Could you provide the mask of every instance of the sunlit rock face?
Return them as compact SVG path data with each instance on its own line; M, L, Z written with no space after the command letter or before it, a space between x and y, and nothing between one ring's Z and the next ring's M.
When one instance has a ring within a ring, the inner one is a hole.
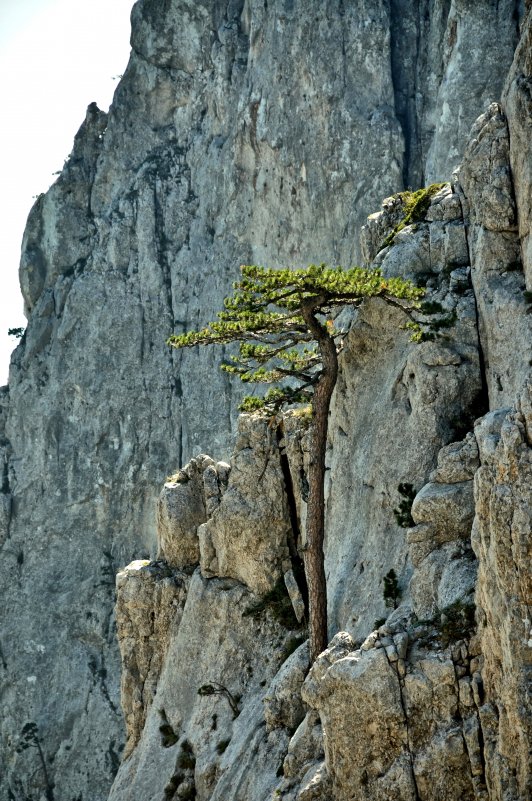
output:
M479 561L479 573L476 591L476 601L479 611L479 634L484 663L482 673L484 696L479 712L485 744L486 777L490 800L527 798L532 790L529 749L532 732L532 705L530 693L530 665L532 646L532 626L530 611L532 596L531 558L532 554L532 382L528 380L509 412L489 415L476 427L482 464L475 477L476 516L472 534L472 544Z
M53 795L55 801L106 799L125 741L119 698L119 660L113 613L115 573L132 560L157 555L155 502L166 477L199 452L228 458L238 392L217 369L221 353L171 353L164 343L168 334L196 326L216 312L243 262L296 265L318 260L349 264L359 259L358 228L384 197L406 186L447 179L464 151L469 126L487 103L498 99L519 37L520 2L466 4L436 0L422 8L403 2L307 3L218 0L153 2L139 0L132 12L132 55L108 115L91 105L60 178L32 209L23 241L20 278L29 318L27 331L12 361L9 389L0 395L0 542L3 556L1 653L2 691L1 800ZM432 383L396 384L403 424L410 392L420 396L419 436L429 436L429 448L410 452L407 470L416 470L416 483L424 483L441 442L452 438L451 425L427 395L441 387L458 415L467 407L479 377L467 275L455 274L455 285L467 283L458 314L464 339L455 345L461 359L439 355L413 356L416 376L432 375ZM404 542L397 542L366 573L369 583L354 590L348 569L331 566L331 588L335 625L364 628L380 609L382 568L408 556ZM348 406L350 421L365 413L361 394L349 401L350 361L356 364L356 330L347 344L332 440L334 476L342 469L337 437ZM354 503L331 509L331 549L365 513ZM303 771L317 725L311 719L291 752L294 772ZM526 101L518 78L526 71L527 49L521 46L522 59L507 94L508 112ZM445 247L461 270L460 222L442 218L450 230ZM385 387L395 386L397 368L389 351L382 368ZM309 757L308 794L322 779L320 760ZM391 496L367 527L387 524L396 499ZM524 160L520 136L510 143L512 165ZM403 361L409 347L402 335L389 345ZM369 433L370 448L382 448L388 431ZM393 488L403 472L398 461L393 476L377 485ZM358 563L358 533L345 564ZM34 738L28 748L16 753L24 731ZM405 246L425 247L407 232ZM521 185L516 194L518 207L528 195ZM354 601L366 591L362 613ZM347 480L357 455L344 471ZM196 597L207 591L196 582Z

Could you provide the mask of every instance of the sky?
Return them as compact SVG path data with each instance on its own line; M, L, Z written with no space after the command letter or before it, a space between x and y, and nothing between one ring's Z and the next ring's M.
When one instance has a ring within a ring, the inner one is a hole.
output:
M56 179L53 173L61 169L72 148L74 136L84 119L87 106L94 100L103 111L108 109L120 74L124 72L129 57L130 15L133 0L0 0L0 103L2 123L0 130L0 386L7 383L9 356L18 341L7 334L8 329L26 326L18 280L18 269L22 237L27 217L36 196L47 189Z

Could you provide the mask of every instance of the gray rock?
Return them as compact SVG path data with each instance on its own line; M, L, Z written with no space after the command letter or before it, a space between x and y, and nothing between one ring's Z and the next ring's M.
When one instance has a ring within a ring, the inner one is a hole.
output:
M279 581L283 581L283 564L289 557L288 544L291 526L275 429L268 418L242 414L239 423L239 434L235 447L227 488L212 516L198 531L201 568L203 575L229 577L239 580L259 595L263 595L272 590Z
M288 751L283 764L283 773L286 778L291 779L304 776L309 769L309 765L314 765L316 759L323 760L323 741L322 730L319 715L313 710L309 710L290 740L288 747Z
M401 329L405 321L401 314L377 302L363 307L344 342L340 374L331 412L328 485L326 566L329 590L330 635L342 628L361 638L374 628L374 621L387 615L383 598L382 579L393 567L403 588L408 585L411 569L407 562L408 546L393 514L401 499L397 486L408 482L417 490L425 485L442 443L454 440L456 428L474 416L475 400L481 388L473 300L470 292L460 299L448 297L448 303L455 303L458 319L455 326L449 329L447 340L415 344L410 342L408 332ZM460 530L469 535L466 525L472 514L472 507L460 521ZM462 512L456 507L456 518L462 518ZM465 495L472 502L471 488Z
M165 560L168 564L177 569L199 564L200 552L197 528L206 521L208 512L216 508L218 501L218 482L213 460L208 457L201 455L187 464L184 468L167 480L159 498L157 506L157 523L159 547L157 558Z
M294 733L305 717L305 709L301 699L301 688L309 668L309 652L308 641L301 645L290 655L272 681L263 700L266 724L269 730L284 727Z
M474 435L478 445L481 464L493 464L497 457L496 450L500 440L502 426L511 408L504 409L498 409L485 415L475 423Z
M305 603L295 577L292 569L285 571L283 578L285 585L293 607L295 615L299 623L303 622L306 612Z
M471 263L471 276L477 304L480 342L483 354L490 408L494 409L511 404L529 371L529 356L526 344L532 338L532 323L524 293L525 285L510 157L510 143L507 121L499 105L493 103L486 112L477 120L472 130L472 138L466 149L459 177L469 218L468 241ZM526 208L519 212L520 219L529 213Z
M445 484L452 484L472 480L475 472L480 463L479 459L477 442L472 432L469 433L464 441L453 443L441 449L438 454L438 464L437 468L430 476L430 481Z
M410 582L409 590L412 598L413 611L419 619L424 620L434 617L441 610L448 606L457 602L470 601L471 595L474 589L477 572L477 565L469 549L465 550L455 543L443 543L431 549L429 553L418 564Z
M185 602L188 583L188 576L177 575L163 562L151 562L139 560L132 563L117 574L117 603L116 608L117 630L122 662L121 699L127 733L127 740L123 756L126 760L139 741L146 721L146 715L155 698L159 678L169 645L172 630L178 627Z
M486 778L490 799L524 799L530 791L531 782L528 749L532 733L532 711L528 692L529 678L529 654L531 645L530 584L532 499L531 446L521 408L531 410L532 384L530 378L518 399L514 410L498 416L499 438L495 443L494 426L493 415L477 427L481 465L475 477L476 515L472 543L479 562L479 570L475 599L480 620L479 632L480 646L483 656L482 678L485 696L484 705L493 709L493 716L481 718L486 766Z
M349 265L359 260L358 227L386 194L448 176L464 147L467 128L486 102L498 96L518 36L511 3L434 2L427 11L407 3L306 4L171 0L162 4L142 0L133 7L132 55L107 116L91 105L62 176L32 210L23 242L21 281L30 322L11 365L9 401L3 391L1 423L2 496L11 498L8 530L3 532L1 669L9 671L2 701L2 798L44 795L42 771L35 770L35 749L13 755L25 723L36 723L57 801L105 798L119 762L124 735L118 696L120 666L113 621L114 573L135 558L156 555L155 500L167 472L204 449L227 456L239 390L217 371L220 355L210 351L171 353L164 344L169 332L188 330L215 315L242 262L295 265L321 260ZM331 425L327 555L332 630L345 627L363 638L383 610L382 577L395 565L406 591L410 570L406 544L392 517L399 483L409 479L417 488L426 482L441 444L454 439L458 424L468 425L479 386L475 305L469 290L452 281L453 293L439 297L457 312L457 324L446 349L410 346L398 320L376 304L362 311L346 341ZM196 785L199 799L265 799L279 783L275 774L287 751L288 734L265 738L258 688L254 687L239 719L240 733L220 756L216 750L221 732L213 731L190 678L169 678L163 666L158 685L171 725L185 729L197 754ZM473 279L479 304L492 404L510 396L523 376L523 295L517 276L500 279L518 252L518 236L479 225L477 245L469 238ZM206 666L216 665L229 683L243 652L265 664L275 644L241 619L246 589L216 577L205 583L196 575L179 647L168 652L194 680L215 680ZM112 797L161 798L176 770L176 752L161 747L157 702L134 718L146 721L137 747L122 767ZM407 245L426 259L426 239L434 248L429 283L467 265L456 200L449 189L433 204L440 207ZM273 550L282 539L280 525L273 538L259 537L269 561L264 569L251 554L241 568L227 528L206 542L221 568L263 588L284 572L285 554ZM233 478L218 507L211 467L203 485L209 513L216 517L224 502L244 515ZM305 487L297 463L293 482L304 527ZM514 164L524 163L522 135L509 155ZM525 221L524 194L519 188L517 212ZM397 272L409 269L390 256ZM277 665L260 674L270 681ZM301 465L309 453L300 446Z
M415 497L412 507L412 515L415 523L430 523L435 531L444 533L449 537L469 537L474 514L473 481L463 481L451 484L427 483Z
M264 718L261 700L264 692L259 683L270 682L279 667L288 634L267 617L259 619L243 616L253 598L248 590L237 582L217 579L203 580L198 570L191 578L182 613L167 621L165 647L159 650L161 665L156 696L144 711L146 720L139 743L120 767L110 795L110 801L125 797L154 800L164 797L164 790L173 776L179 775L179 743L185 739L190 743L195 761L193 777L199 799L211 798L221 801L230 797L244 801L252 797L261 798L277 784L276 771L287 750L289 737L278 728L272 740L264 736ZM175 745L163 747L161 730L161 709L177 739ZM125 612L136 608L135 594L131 593L120 601ZM224 689L219 694L197 694L200 687L213 684ZM235 717L224 690L230 693L241 712ZM285 697L285 714L291 714Z
M427 221L446 221L461 220L462 216L462 210L459 195L453 191L451 186L447 184L432 197L430 206L426 216Z
M518 211L518 223L522 260L528 290L532 289L532 237L531 233L532 211L532 186L531 147L529 131L530 105L529 89L532 72L532 22L529 8L527 17L523 24L520 40L510 72L507 78L503 99L503 106L507 115L510 138L510 160L516 203Z
M296 797L296 801L327 801L330 797L330 788L331 784L325 763L322 762L317 765L312 766L303 777L300 788Z

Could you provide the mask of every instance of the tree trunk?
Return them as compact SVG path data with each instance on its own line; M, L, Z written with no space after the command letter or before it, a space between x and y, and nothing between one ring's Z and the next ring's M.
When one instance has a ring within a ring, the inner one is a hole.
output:
M312 309L302 307L302 314L313 336L317 341L322 359L322 372L312 399L312 421L309 474L308 478L309 488L306 522L306 548L304 552L304 561L309 597L309 630L311 663L326 647L328 642L327 623L327 592L324 562L324 550L325 498L324 494L325 460L330 402L336 383L338 371L337 351L334 341L325 328L317 320Z

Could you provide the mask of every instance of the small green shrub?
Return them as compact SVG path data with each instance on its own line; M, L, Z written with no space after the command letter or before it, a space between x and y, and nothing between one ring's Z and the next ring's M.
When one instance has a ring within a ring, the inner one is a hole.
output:
M162 722L159 727L159 731L161 735L161 745L165 748L169 748L176 744L179 739L179 735L174 730L167 717L165 710L162 707L158 712Z
M297 404L306 402L308 398L306 393L290 387L283 387L283 389L275 387L267 391L264 397L250 396L245 396L239 406L239 411L251 413L258 411L263 411L270 415L274 415L278 413L281 407L287 403ZM222 364L222 368L227 372L233 372L232 365Z
M395 609L397 608L400 595L400 591L397 576L394 569L391 569L383 579L384 588L383 589L383 597L387 606Z
M439 617L439 629L441 633L441 640L444 647L453 642L470 637L476 628L475 613L475 604L470 601L461 601L459 600L441 610Z
M434 301L424 301L420 303L419 311L423 314L427 314L429 315L443 313L444 309L440 302Z
M426 341L432 341L441 336L441 332L453 326L458 318L455 310L452 311L444 314L436 319L422 322L416 321L408 321L403 328L412 332L410 340L418 343ZM425 311L424 314L437 314L442 312L432 311ZM429 308L433 305L428 301L424 307ZM440 306L440 303L434 303L434 306Z
M289 596L283 578L280 578L273 589L243 612L243 616L258 617L265 612L269 612L275 620L288 629L292 630L301 628L301 624L297 620L290 597Z
M194 770L196 762L196 759L191 745L188 740L184 740L181 744L181 749L177 761L176 766L182 770Z
M239 411L244 412L250 413L264 409L265 404L264 399L260 397L250 396L245 396L241 402L239 406Z
M182 774L177 773L172 776L167 784L164 789L164 793L165 801L171 801L174 797L175 793L178 788L182 778Z
M402 192L398 195L403 203L404 217L395 227L382 243L380 249L390 246L393 242L397 234L407 226L413 223L421 222L425 219L432 197L445 185L442 183L437 183L424 188L419 189L415 192L409 191Z
M412 484L408 483L400 483L398 486L398 491L402 498L398 507L393 510L395 518L399 526L403 528L412 528L415 524L411 514L412 504L417 493Z
M433 618L421 620L416 620L413 626L413 632L417 640L422 644L434 644L437 640L444 647L463 639L469 639L476 629L475 610L475 604L470 600L458 600L452 604L437 611ZM424 634L416 634L415 629L429 629Z
M22 338L25 332L25 328L21 327L17 327L13 328L9 328L8 331L8 335L14 337L18 339Z
M159 731L162 736L162 747L167 748L172 747L178 741L179 737L175 733L171 725L167 724L163 724L159 727Z
M386 623L386 618L379 618L374 621L373 627L373 631L379 628Z
M198 688L197 695L204 696L223 695L227 700L233 713L233 717L236 718L240 713L239 702L241 699L241 695L233 695L225 686L218 683L208 683L210 684L205 684Z

